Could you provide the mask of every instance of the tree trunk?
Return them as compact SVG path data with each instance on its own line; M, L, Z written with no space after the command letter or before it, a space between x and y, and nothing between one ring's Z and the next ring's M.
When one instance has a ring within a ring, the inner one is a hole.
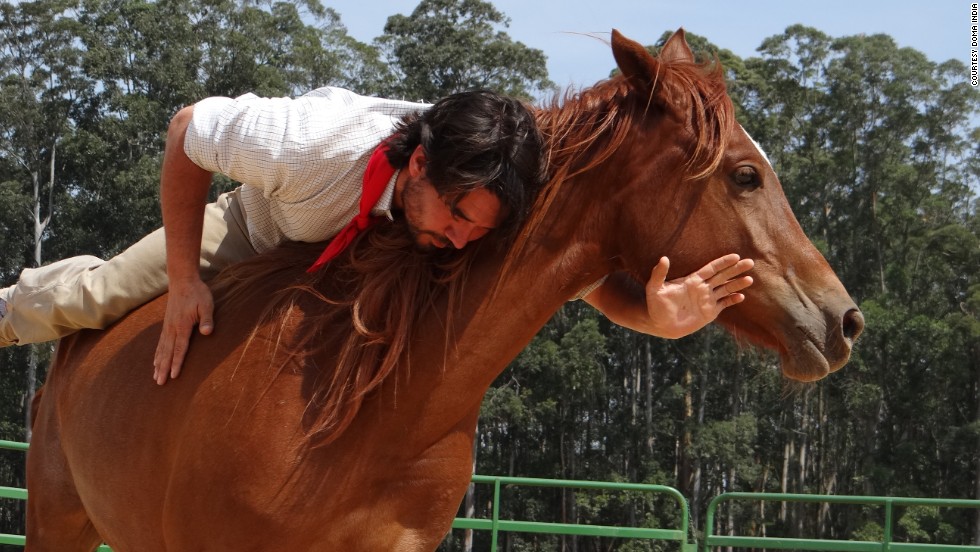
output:
M801 434L798 456L798 471L797 492L803 493L807 492L807 478L809 466L809 459L810 445L809 438L811 426L811 412L810 389L804 393L804 398L802 407ZM802 512L804 512L803 504L798 504L796 510L796 532L794 536L799 537L805 534L806 515Z
M976 360L980 357L980 344L974 344L975 353L973 356L973 362L975 366L977 386L980 387L980 361ZM977 509L975 514L974 537L974 545L980 546L980 509ZM976 479L975 499L980 500L980 454L976 459ZM976 420L980 425L980 402L979 400L977 405Z
M631 427L637 427L639 422L643 389L643 377L645 373L645 357L634 355L629 355L632 360L631 364L629 387L629 399L631 407ZM643 456L646 449L645 443L648 437L648 426L644 425L644 432L641 439L631 439L628 448L628 453L623 455L627 465L623 467L629 482L639 482L639 468L643 463ZM637 502L631 498L627 512L629 526L637 526ZM635 335L634 340L639 339Z
M838 465L830 456L831 450L828 433L831 425L828 419L826 390L825 386L821 385L818 388L818 399L819 441L817 463L817 475L821 485L820 494L833 494L836 489ZM818 517L818 531L817 538L826 538L826 532L828 528L833 528L830 517L830 503L824 503L820 505Z
M758 527L758 534L762 537L767 537L766 529L768 525L765 521L766 519L766 501L759 501L758 519L760 520ZM766 492L767 482L770 471L770 466L767 462L763 468L758 487L756 492Z
M733 467L731 467L728 472L725 486L722 490L722 492L735 492L735 483L737 475L737 470ZM727 530L726 534L729 536L735 536L735 525L736 509L731 508L728 510L729 514L727 517ZM731 546L728 550L732 550Z
M30 443L32 439L32 428L33 424L32 415L32 406L37 386L37 372L38 358L37 345L29 345L29 354L25 384L26 388L25 401L25 442Z
M55 170L56 141L52 148L49 172L47 207L47 213L44 219L41 218L41 192L40 177L36 172L32 172L33 188L34 247L34 266L39 267L43 263L42 254L43 234L50 221L53 210L53 194ZM37 385L38 345L31 345L25 383L26 388L25 403L25 440L29 443L32 437L32 406L36 391Z
M693 376L689 362L684 362L684 370L681 383L684 391L682 418L682 431L678 449L678 464L677 477L680 489L690 497L692 494L692 471L690 453L693 438L691 428L693 421Z
M580 522L578 515L578 511L575 494L575 490L568 488L566 496L571 521L567 522L573 524L579 524ZM569 448L571 472L569 479L577 479L577 458L575 452L574 439ZM570 545L566 548L572 552L578 552L578 535L570 535ZM571 418L576 420L576 417Z
M645 373L645 415L644 419L646 440L646 450L649 455L653 455L654 447L653 420L653 366L652 353L650 343L650 339L644 339Z
M784 445L783 462L780 485L781 492L784 494L789 493L789 470L790 460L794 453L793 441L791 437ZM785 523L787 519L787 504L785 501L780 503L779 521Z
M475 484L471 482L468 487L464 500L464 517L471 520L475 515ZM472 552L473 548L473 529L466 529L464 533L464 552ZM478 443L478 439L474 438L472 448L472 473L476 474ZM479 431L479 424L475 429L475 434L478 435Z

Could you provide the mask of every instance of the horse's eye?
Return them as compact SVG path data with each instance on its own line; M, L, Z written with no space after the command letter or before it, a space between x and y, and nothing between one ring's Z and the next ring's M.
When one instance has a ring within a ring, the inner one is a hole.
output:
M753 190L757 188L762 184L758 172L752 166L743 166L738 168L737 168L733 174L733 179L736 185L747 190Z

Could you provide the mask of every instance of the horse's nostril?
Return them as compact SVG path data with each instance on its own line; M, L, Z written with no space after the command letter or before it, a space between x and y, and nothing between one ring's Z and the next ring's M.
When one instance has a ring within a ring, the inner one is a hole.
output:
M865 323L863 315L858 309L854 308L849 310L844 314L842 322L842 330L844 337L852 341L857 339L864 329Z

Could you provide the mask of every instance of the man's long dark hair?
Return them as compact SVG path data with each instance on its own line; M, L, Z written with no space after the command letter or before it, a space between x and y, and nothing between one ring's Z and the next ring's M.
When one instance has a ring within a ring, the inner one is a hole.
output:
M518 100L482 90L457 93L440 100L427 110L406 116L396 127L396 134L389 142L388 159L395 168L404 168L418 145L422 146L427 160L426 175L439 194L454 202L472 190L484 188L496 195L508 212L508 216L494 232L499 236L511 236L525 219L531 203L544 179L544 168L541 158L543 141L530 108Z

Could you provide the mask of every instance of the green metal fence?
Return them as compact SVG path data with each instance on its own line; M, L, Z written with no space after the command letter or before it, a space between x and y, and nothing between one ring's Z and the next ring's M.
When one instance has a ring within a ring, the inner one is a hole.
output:
M27 500L27 491L24 489L4 486L0 486L0 499L8 499ZM0 545L24 545L24 537L19 535L13 535L0 533ZM28 445L24 443L0 440L0 449L27 451Z
M893 541L895 517L895 508L911 506L926 506L948 508L965 508L980 509L980 500L881 497L789 494L773 493L726 493L716 497L709 503L705 524L703 552L708 552L715 547L732 547L741 549L808 550L851 552L888 552L892 551L907 552L980 552L980 546L897 542ZM827 539L812 539L721 535L713 534L715 518L719 505L727 501L778 502L794 502L832 504L845 504L882 507L884 511L883 538L879 541L850 541Z
M497 550L499 532L538 533L557 535L574 535L675 541L683 552L696 552L696 544L688 540L689 509L686 499L674 488L665 486L640 484L509 477L473 475L473 482L477 484L493 484L492 514L490 519L466 518L455 518L452 528L457 529L467 529L491 531L491 551ZM593 490L636 491L645 493L666 495L676 500L680 515L679 527L670 529L656 528L585 525L500 519L501 491L503 486L526 486Z

